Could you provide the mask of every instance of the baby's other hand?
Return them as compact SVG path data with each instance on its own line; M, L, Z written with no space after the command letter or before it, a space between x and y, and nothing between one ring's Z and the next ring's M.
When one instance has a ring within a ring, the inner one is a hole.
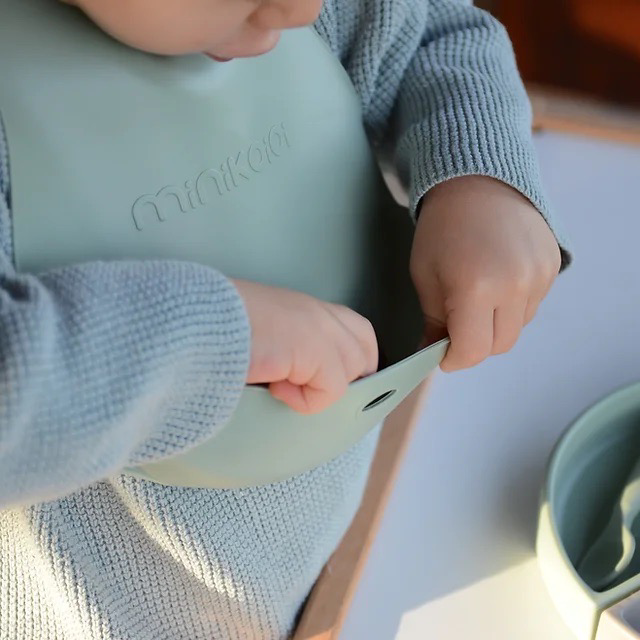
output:
M476 365L490 355L508 352L516 342L522 329L533 317L541 301L547 294L560 268L561 256L556 239L542 216L524 196L506 184L485 176L466 176L449 180L434 187L424 198L417 223L411 254L410 271L425 317L425 342L430 343L446 325L452 343L440 367L446 372Z
M351 381L375 372L378 364L378 350L375 332L369 320L347 307L326 302L296 291L235 279L234 283L245 303L251 327L251 353L247 384L267 383L271 394L297 411L303 413L316 413L328 407L343 395Z

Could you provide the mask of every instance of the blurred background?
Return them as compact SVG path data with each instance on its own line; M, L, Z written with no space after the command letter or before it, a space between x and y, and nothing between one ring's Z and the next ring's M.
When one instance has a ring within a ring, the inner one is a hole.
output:
M640 0L477 0L476 5L488 10L501 20L508 30L513 41L520 69L526 81L585 93L602 99L632 106L640 107Z
M544 128L576 129L583 133L606 133L627 142L640 142L640 0L476 0L474 4L491 12L506 26L513 43L519 68L531 95L537 126Z

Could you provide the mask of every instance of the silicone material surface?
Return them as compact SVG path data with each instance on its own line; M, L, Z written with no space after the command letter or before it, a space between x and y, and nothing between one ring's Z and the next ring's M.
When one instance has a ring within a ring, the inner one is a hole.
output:
M607 526L600 533L593 544L583 556L578 567L578 571L587 584L598 591L602 591L615 585L626 571L634 557L636 549L636 540L631 530L634 522L640 513L640 458L636 463L625 483L622 491L615 503Z
M549 462L539 516L537 540L537 555L543 578L560 614L579 640L594 640L602 611L640 589L640 557L635 556L619 582L604 591L597 591L589 586L577 570L585 553L593 544L611 517L630 474L640 455L640 383L620 390L606 397L579 417L558 442ZM637 522L631 532L637 537L640 532Z
M272 398L264 387L246 387L234 416L218 435L185 455L127 471L165 484L206 487L237 487L272 482L311 468L340 454L377 424L438 365L446 350L447 340L415 354L423 320L407 268L414 224L387 193L361 123L361 104L345 71L311 28L286 32L273 52L257 58L217 63L202 55L169 58L145 54L119 44L92 25L78 10L50 0L0 0L0 108L9 139L16 262L19 270L31 272L87 260L172 258L190 260L219 268L224 274L304 291L322 299L348 305L372 320L390 368L351 384L343 400L321 414L303 417ZM362 409L384 393L385 397L369 410Z

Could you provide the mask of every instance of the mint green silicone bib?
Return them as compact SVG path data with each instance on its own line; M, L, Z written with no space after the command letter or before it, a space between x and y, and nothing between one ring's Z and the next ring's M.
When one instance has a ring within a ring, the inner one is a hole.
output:
M448 343L444 341L414 354L421 330L421 314L407 271L413 226L406 211L397 206L386 191L362 126L360 102L346 73L311 28L285 32L275 51L257 58L217 63L203 55L160 57L132 50L99 31L78 11L53 0L0 0L0 108L9 142L16 268L32 273L80 261L128 259L184 259L210 265L230 276L301 290L322 299L350 306L371 319L390 367L351 384L343 399L319 415L305 416L292 411L260 386L246 386L235 414L218 435L186 453L127 472L165 484L202 487L239 487L273 482L317 466L345 451L377 424L439 364Z

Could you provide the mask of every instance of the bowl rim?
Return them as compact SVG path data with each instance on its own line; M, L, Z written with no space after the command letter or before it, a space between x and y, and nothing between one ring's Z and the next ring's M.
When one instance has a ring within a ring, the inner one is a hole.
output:
M557 549L565 564L565 568L570 571L577 583L594 601L599 602L610 601L608 595L616 601L630 593L629 587L633 583L637 583L634 591L640 587L640 574L631 578L611 589L603 591L595 591L583 580L569 558L563 541L558 530L554 503L552 499L554 486L557 485L560 461L563 454L580 432L584 425L591 424L594 418L601 412L609 407L617 407L616 415L624 414L633 405L640 410L640 380L620 386L594 401L578 414L565 428L556 442L547 461L540 499L540 506L548 505L551 530Z
M628 408L618 401L636 396L638 408L640 409L640 380L632 383L621 386L594 401L578 414L563 430L551 451L545 470L545 478L543 486L545 496L549 496L558 471L559 460L565 450L576 436L582 425L591 423L592 418L610 405Z

